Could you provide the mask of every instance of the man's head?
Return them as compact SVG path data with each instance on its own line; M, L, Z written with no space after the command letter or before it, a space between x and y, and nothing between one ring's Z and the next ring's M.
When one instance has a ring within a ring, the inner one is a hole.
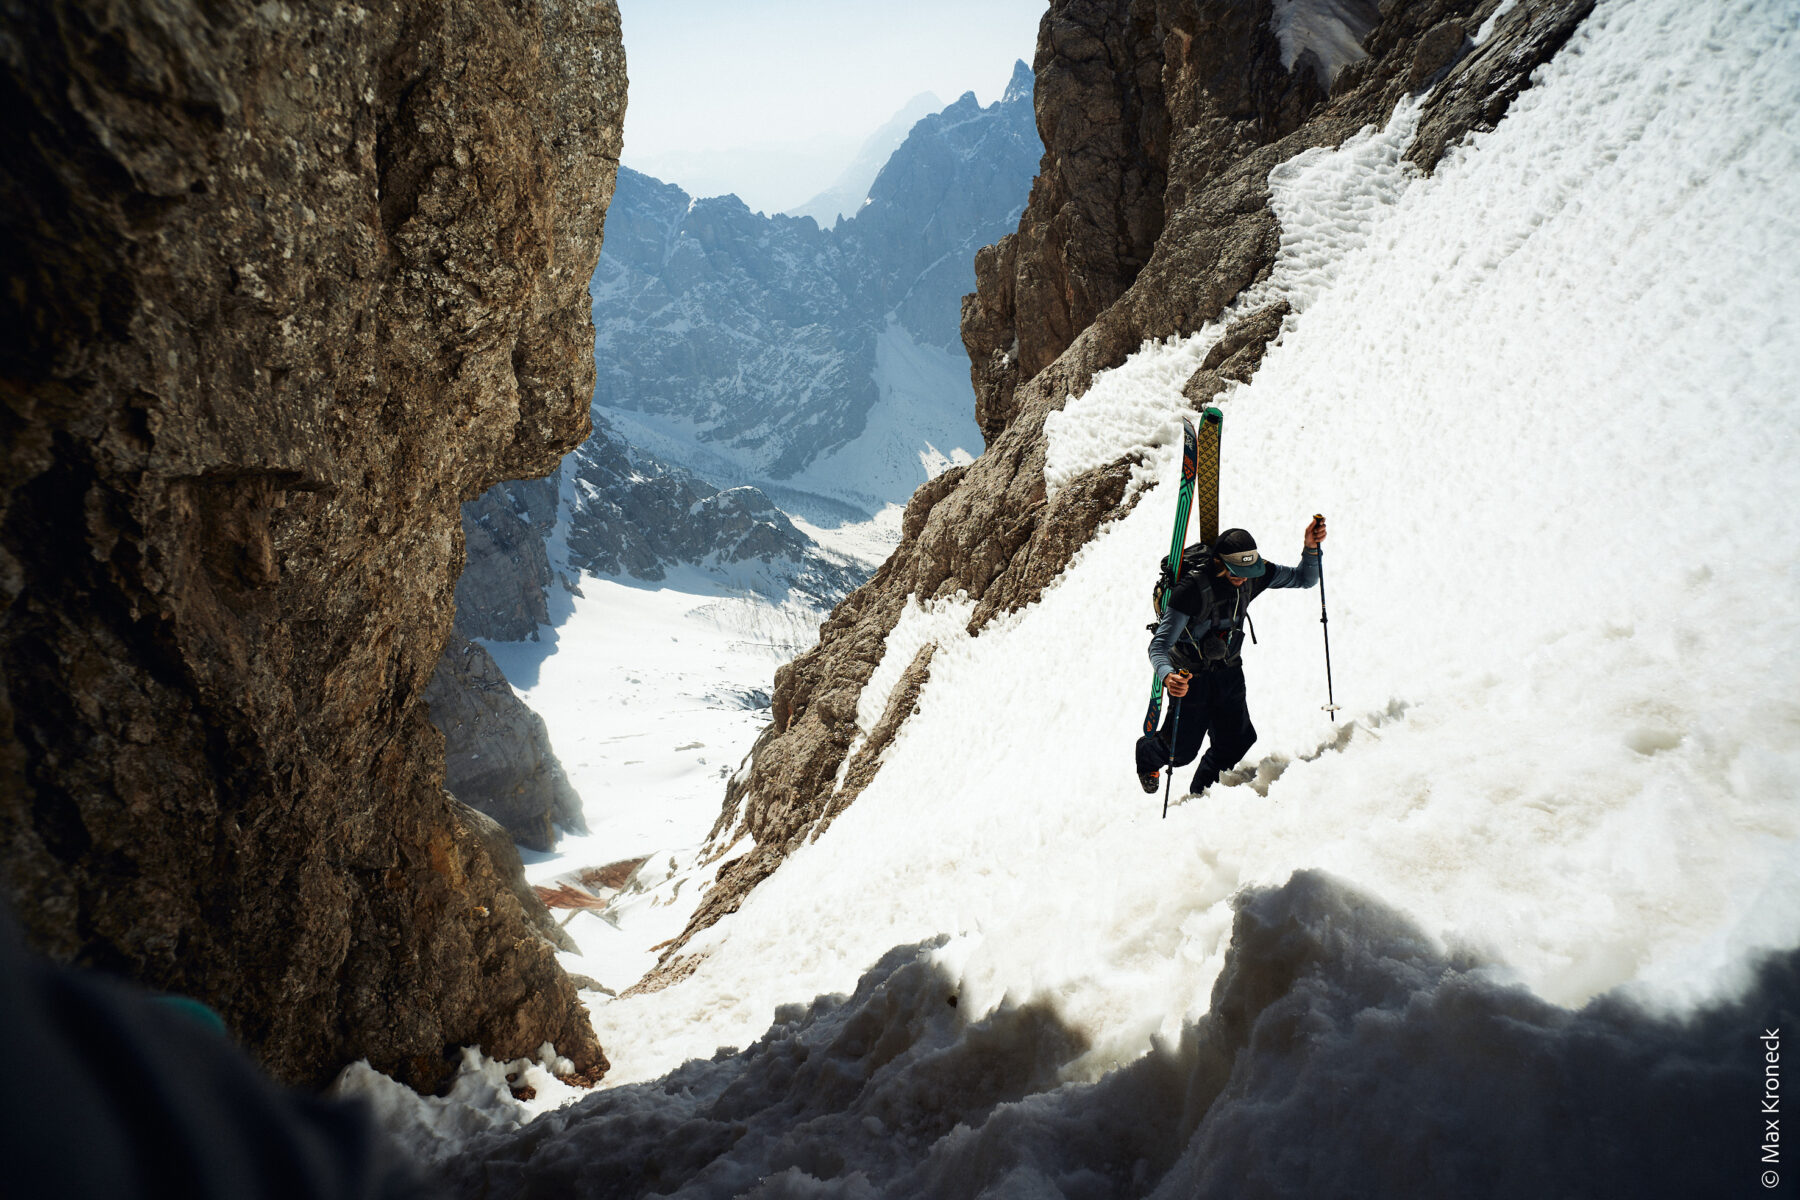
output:
M1245 529L1233 528L1223 532L1213 546L1214 555L1229 582L1239 586L1245 580L1260 576L1266 571L1266 565L1258 553L1255 540Z

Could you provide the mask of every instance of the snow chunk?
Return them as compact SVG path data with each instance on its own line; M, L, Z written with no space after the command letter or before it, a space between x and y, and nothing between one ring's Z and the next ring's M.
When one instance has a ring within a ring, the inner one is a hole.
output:
M1380 13L1375 0L1273 0L1274 8L1271 24L1280 44L1283 68L1291 72L1301 56L1309 52L1314 56L1316 74L1322 87L1328 90L1338 71L1348 64L1367 57L1361 43L1380 18Z

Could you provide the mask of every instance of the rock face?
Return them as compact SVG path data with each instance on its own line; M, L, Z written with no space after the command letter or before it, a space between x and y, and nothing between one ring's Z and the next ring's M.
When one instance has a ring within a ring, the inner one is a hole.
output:
M609 239L593 287L598 359L597 410L631 443L720 485L753 484L793 511L834 501L865 513L904 499L928 476L918 451L927 442L949 459L953 449L976 450L957 329L958 298L973 284L972 252L1015 225L1040 151L1031 120L1031 75L1021 63L1012 86L1000 101L981 109L972 94L917 122L870 187L867 201L854 217L823 230L810 218L755 214L733 196L694 200L678 187L623 170L609 221Z
M564 466L573 476L565 536L570 567L595 575L627 575L646 581L660 581L676 566L694 566L723 586L752 591L778 601L792 595L826 609L863 582L867 572L850 561L826 551L805 534L760 490L747 486L721 490L626 443L599 420L595 432Z
M472 640L460 620L424 694L433 723L445 738L445 786L458 800L495 820L515 843L543 852L555 847L557 825L579 831L586 829L579 799L553 750L543 720L516 695L494 659Z
M1101 524L1129 511L1127 460L1096 468L1046 496L1044 419L1149 338L1193 332L1271 269L1280 240L1267 185L1270 168L1312 146L1335 146L1367 123L1384 124L1399 99L1433 84L1410 155L1424 169L1467 132L1495 120L1592 7L1589 0L1512 7L1478 48L1470 39L1500 0L1386 0L1379 6L1337 4L1352 29L1316 45L1277 24L1271 4L1201 0L1054 0L1039 29L1036 104L1045 155L1019 229L977 256L978 290L963 302L963 328L987 450L973 465L946 472L918 490L906 511L901 545L874 578L839 606L822 628L820 645L777 673L772 724L754 747L752 768L732 780L710 842L717 857L749 833L755 849L726 865L689 926L642 989L692 970L680 947L692 934L738 907L746 893L856 797L930 671L929 655L921 654L840 781L839 771L855 739L858 700L910 595L926 600L965 592L975 602L969 630L1034 601ZM1198 405L1233 379L1248 379L1287 312L1285 300L1239 318L1185 389Z
M554 580L545 542L557 524L562 469L560 465L546 478L501 482L461 508L466 551L464 569L455 586L457 615L470 636L502 641L518 641L536 638L538 626L550 622L548 590Z
M496 820L518 844L542 851L554 848L557 826L584 831L581 803L551 745L545 723L513 691L497 664L473 639L507 641L536 640L539 626L550 622L548 590L554 582L546 542L557 521L561 467L544 479L502 482L461 507L466 561L455 588L456 623L425 693L432 722L445 739L446 786L458 800Z
M124 6L77 1L9 7L0 52L5 93L0 375L7 435L0 443L0 841L8 899L40 949L206 1000L278 1077L317 1083L356 1057L426 1088L444 1076L446 1049L473 1043L506 1057L552 1042L589 1075L605 1066L583 1008L478 823L442 789L442 742L427 720L423 692L447 638L462 550L458 507L501 479L544 473L587 434L591 363L586 294L619 150L626 73L614 4L482 0L359 9L321 3Z

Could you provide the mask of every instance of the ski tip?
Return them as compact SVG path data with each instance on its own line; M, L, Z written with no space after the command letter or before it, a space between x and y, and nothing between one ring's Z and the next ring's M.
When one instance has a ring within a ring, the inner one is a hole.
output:
M1204 410L1203 419L1205 423L1217 425L1222 425L1223 415L1221 410L1215 407L1209 407Z

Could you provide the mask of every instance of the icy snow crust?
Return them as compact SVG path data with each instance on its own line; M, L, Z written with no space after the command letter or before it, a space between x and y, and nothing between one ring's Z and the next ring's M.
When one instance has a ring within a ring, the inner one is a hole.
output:
M1275 560L1292 562L1312 511L1332 517L1326 569L1340 726L1326 720L1316 591L1267 593L1247 660L1258 780L1159 812L1127 765L1145 697L1149 569L1166 548L1180 394L1198 339L1148 347L1073 405L1054 435L1050 483L1137 449L1155 489L1085 549L1039 603L969 636L923 610L905 628L939 646L917 708L858 802L692 946L700 966L680 985L595 1009L613 1088L475 1150L457 1169L501 1194L638 1195L619 1181L684 1195L1234 1195L1218 1167L1264 1115L1294 1145L1322 1127L1345 1083L1445 1072L1430 1086L1370 1091L1369 1120L1424 1121L1393 1161L1530 1133L1531 1077L1521 1076L1486 1121L1419 1106L1418 1096L1478 1093L1510 1062L1557 1062L1583 1036L1585 1070L1636 1072L1621 995L1676 1011L1742 990L1757 951L1793 946L1800 923L1800 531L1792 381L1800 376L1797 35L1790 4L1604 1L1498 128L1451 152L1430 179L1399 167L1411 110L1334 153L1311 152L1282 169L1280 282L1297 308L1252 384L1226 396L1222 522L1252 528ZM1289 995L1289 1021L1242 1056L1208 1056L1210 993L1233 1005L1257 988L1226 974L1236 895L1242 970L1277 971L1285 946L1315 946L1316 986ZM1273 1147L1262 1166L1297 1195L1306 1163ZM1672 1054L1676 1035L1646 1016L1634 1034ZM1420 1159L1421 1191L1454 1163ZM642 1175L653 1147L667 1187Z

